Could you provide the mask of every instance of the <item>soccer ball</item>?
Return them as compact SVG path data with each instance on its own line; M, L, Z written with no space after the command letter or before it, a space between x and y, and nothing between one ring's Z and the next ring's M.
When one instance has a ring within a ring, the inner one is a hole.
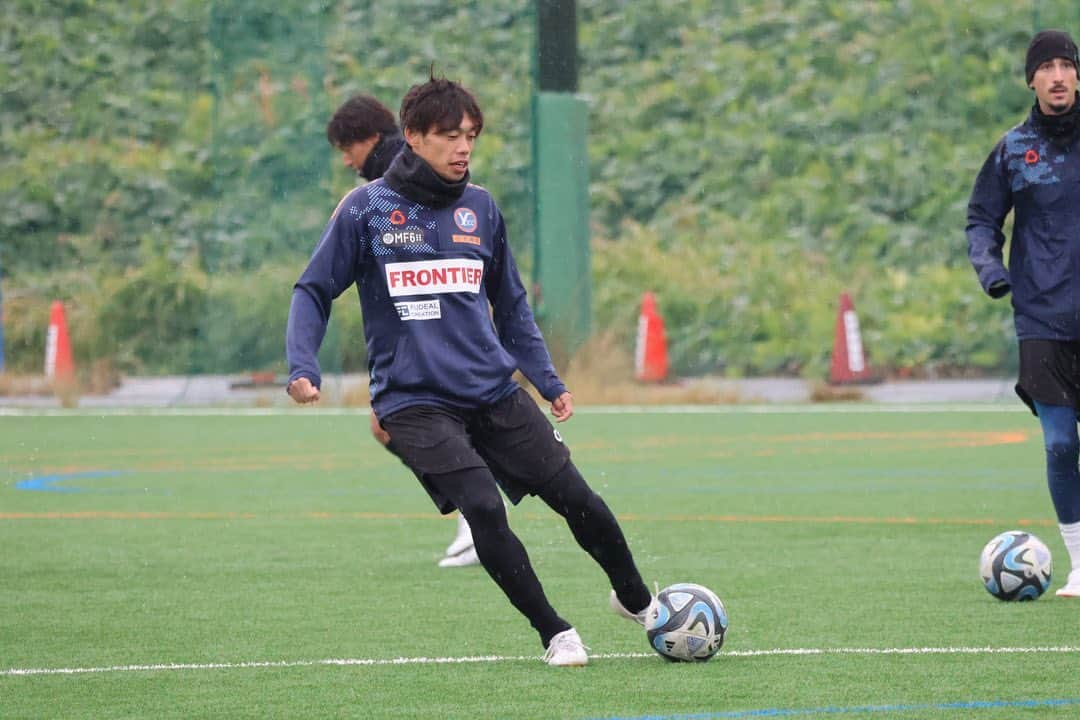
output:
M728 624L727 612L721 600L709 589L700 585L688 583L670 585L659 592L645 622L647 638L652 648L668 661L701 662L709 660L723 645Z
M986 589L990 594L1004 601L1026 601L1038 599L1050 586L1052 568L1050 551L1044 543L1034 535L1023 531L1007 531L996 536L985 545L980 558L980 573Z

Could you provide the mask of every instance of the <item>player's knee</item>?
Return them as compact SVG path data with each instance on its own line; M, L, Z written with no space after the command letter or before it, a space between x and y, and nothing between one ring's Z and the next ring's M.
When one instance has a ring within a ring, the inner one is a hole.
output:
M1045 447L1048 462L1055 463L1070 463L1075 465L1080 457L1080 442L1072 440L1053 440L1046 443Z
M460 509L472 528L481 527L500 527L507 524L506 509L501 498L496 492L471 499L467 504L463 504Z
M591 510L603 502L600 498L588 485L576 467L572 462L567 462L565 466L553 477L541 495L542 499L552 508L564 516L569 512L579 512Z

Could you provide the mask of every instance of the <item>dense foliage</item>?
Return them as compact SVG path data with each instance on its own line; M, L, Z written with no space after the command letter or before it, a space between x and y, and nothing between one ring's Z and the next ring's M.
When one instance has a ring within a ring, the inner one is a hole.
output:
M629 348L641 291L655 289L667 322L675 368L680 372L795 373L819 377L827 364L839 291L853 292L873 362L889 371L998 371L1013 363L1008 306L983 297L965 260L964 211L974 174L999 135L1023 117L1031 100L1021 78L1023 50L1034 25L1080 28L1080 9L1070 0L965 4L920 0L757 0L578 0L581 93L589 102L596 327L614 332ZM83 360L104 358L127 372L222 372L281 367L281 341L291 285L337 199L356 182L324 140L325 120L354 91L372 92L393 108L406 87L425 78L430 65L476 90L488 119L472 172L500 200L523 265L528 268L530 243L529 147L533 14L527 0L365 2L361 0L129 0L9 1L0 8L0 254L8 367L38 369L49 301L64 298L81 322L72 332ZM344 302L328 352L330 367L362 368L355 301Z

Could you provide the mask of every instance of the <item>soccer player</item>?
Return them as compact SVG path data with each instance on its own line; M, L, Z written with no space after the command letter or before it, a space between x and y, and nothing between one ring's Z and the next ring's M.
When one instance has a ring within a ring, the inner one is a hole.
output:
M344 164L352 169L361 177L368 181L380 179L404 145L404 141L392 111L371 95L358 94L350 98L337 109L327 124L326 132L329 143L342 152Z
M507 239L502 214L488 191L470 183L469 163L485 119L474 96L459 84L433 75L406 93L399 114L406 144L383 178L351 191L336 208L310 261L294 287L287 332L290 397L303 404L319 397L320 373L317 356L334 298L355 283L359 289L370 368L373 409L391 438L387 447L412 469L441 513L457 509L468 519L482 566L539 634L549 666L587 665L588 653L578 633L549 603L524 546L508 524L498 486L516 505L526 494L538 496L566 521L579 545L605 570L613 589L609 600L616 611L641 623L654 600L638 571L616 518L579 473L561 436L511 375L519 368L549 403L557 423L571 418L574 401L557 374L530 307Z
M405 143L393 113L377 99L369 95L359 94L350 98L337 109L327 124L326 132L329 143L342 152L344 164L368 182L382 177ZM458 513L455 535L438 563L439 567L448 568L479 565L470 528L464 516ZM384 447L389 441L389 435L380 425L376 416L373 412L370 417L372 434Z
M1066 584L1055 592L1061 597L1080 598L1080 478L1077 415L1080 404L1080 142L1080 105L1077 94L1079 60L1076 42L1065 32L1049 29L1033 36L1025 58L1026 81L1036 97L1027 119L1006 133L989 155L977 177L968 207L967 235L970 259L985 291L995 299L1011 292L1015 329L1019 344L1019 376L1015 391L1039 419L1043 433L1049 491L1072 566ZM1008 267L1003 266L1003 222L1010 211L1015 211Z

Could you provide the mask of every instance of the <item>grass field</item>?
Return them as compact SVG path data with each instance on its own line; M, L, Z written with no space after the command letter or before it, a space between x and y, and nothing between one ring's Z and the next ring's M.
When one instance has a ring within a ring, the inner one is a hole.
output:
M0 417L0 717L5 718L819 718L1080 718L1080 603L1048 595L1033 603L1000 603L984 592L977 574L978 554L987 540L1002 529L1028 527L1048 544L1059 567L1052 588L1060 587L1068 566L1045 486L1041 439L1035 418L1017 409L876 412L871 408L709 412L583 411L561 428L582 471L621 519L643 575L650 583L701 582L725 600L732 624L724 650L706 665L667 664L650 651L642 630L609 612L604 576L542 503L531 498L509 511L556 609L576 626L595 657L587 668L549 669L535 634L479 568L440 570L434 564L453 534L453 519L439 517L411 475L368 437L366 416L308 408L262 415L73 415Z

